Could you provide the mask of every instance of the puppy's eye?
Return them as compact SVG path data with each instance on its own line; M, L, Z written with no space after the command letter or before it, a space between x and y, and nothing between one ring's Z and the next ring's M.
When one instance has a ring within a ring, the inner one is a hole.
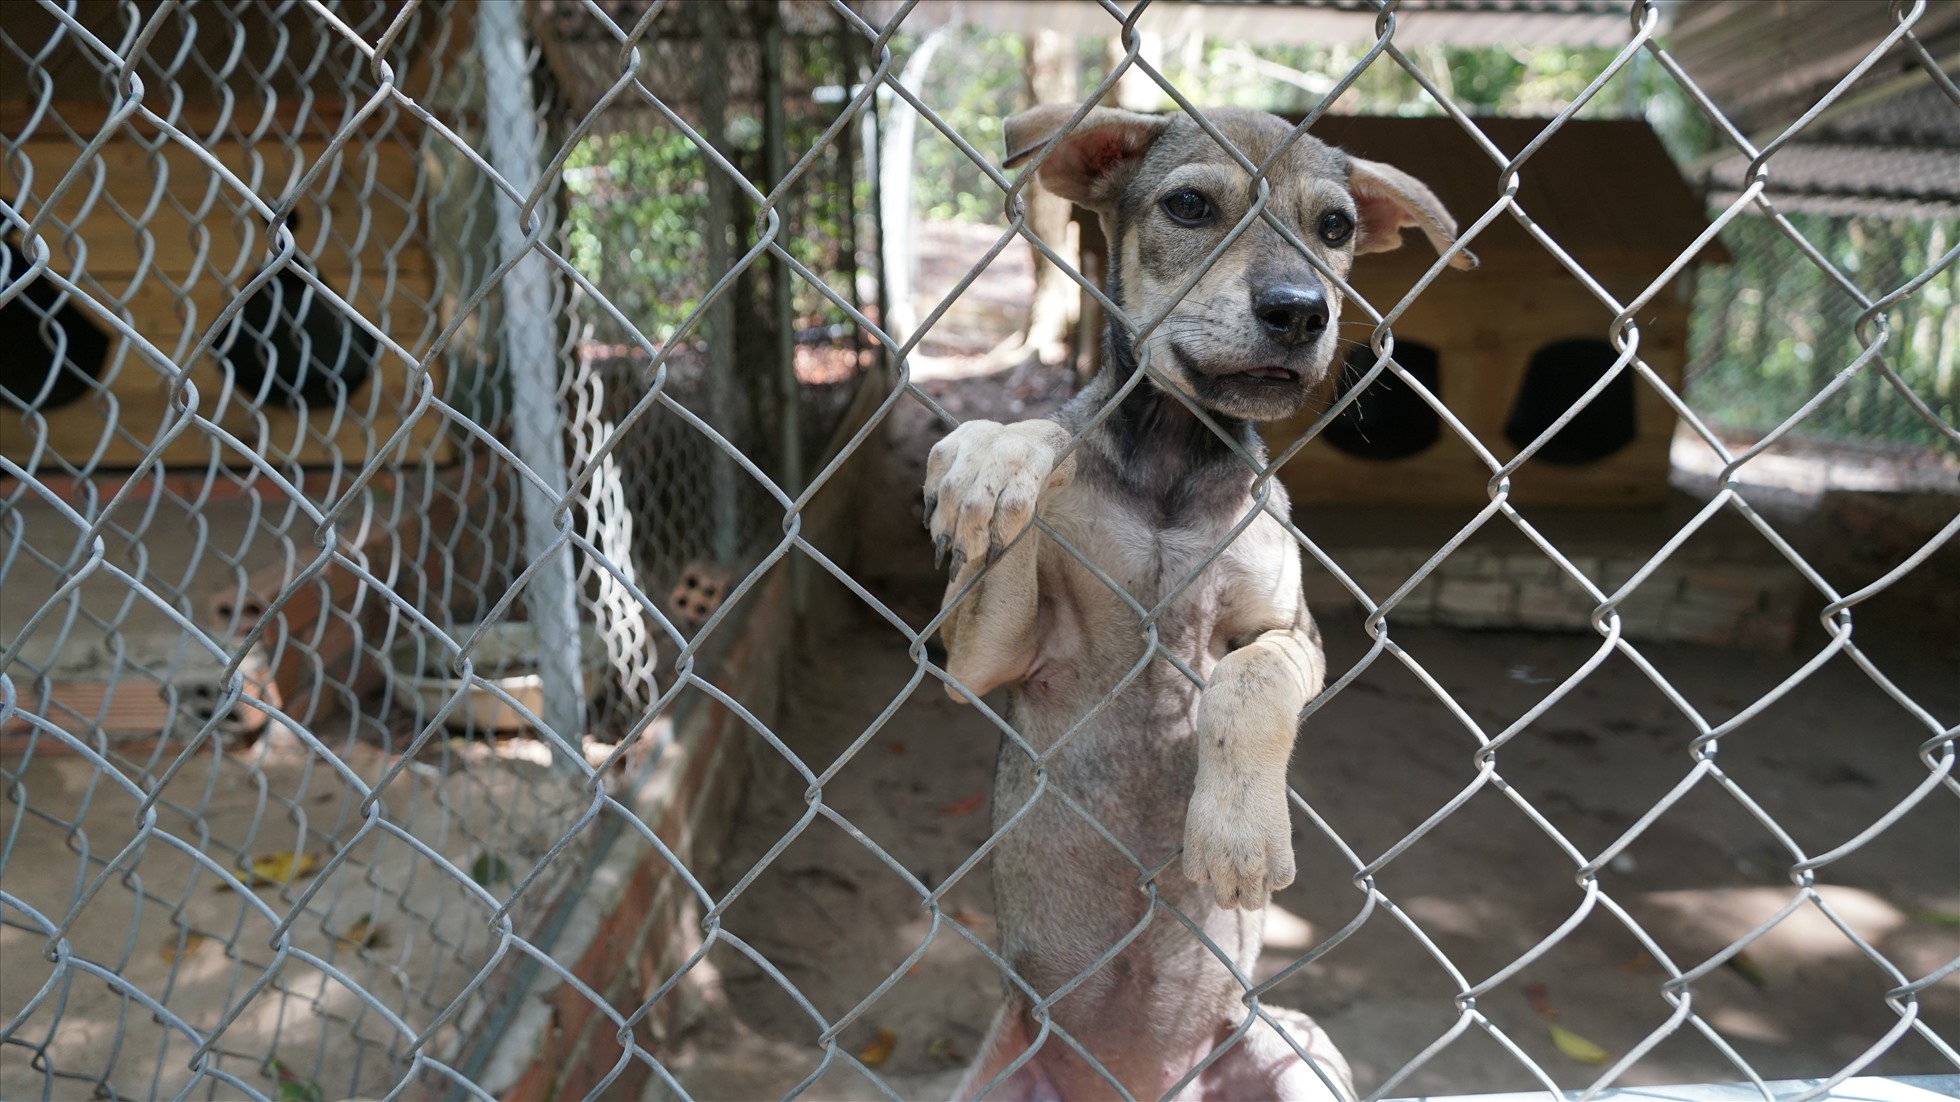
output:
M1172 192L1163 199L1162 207L1173 220L1183 225L1194 226L1210 220L1215 212L1209 199L1198 191L1186 188Z
M1318 235L1322 241L1330 245L1339 245L1350 237L1354 229L1354 219L1343 211L1329 211L1321 220L1317 228Z

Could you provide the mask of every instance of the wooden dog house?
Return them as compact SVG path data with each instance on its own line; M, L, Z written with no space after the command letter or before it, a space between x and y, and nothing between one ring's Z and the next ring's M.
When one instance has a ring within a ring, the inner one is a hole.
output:
M204 431L179 431L187 407L257 454L303 465L358 463L395 433L419 403L424 356L438 395L459 358L479 354L467 338L429 354L459 295L455 264L439 265L441 207L466 205L443 193L428 132L392 102L353 122L368 90L351 78L340 102L315 95L304 61L329 56L359 74L365 61L309 19L282 26L271 9L240 9L236 41L260 82L199 80L188 63L167 79L139 66L152 92L144 105L169 117L170 127L105 107L100 65L47 13L24 4L6 12L8 36L20 42L59 42L63 60L36 71L55 74L51 88L30 86L27 69L0 72L0 130L12 136L3 197L51 251L50 271L80 287L87 298L64 295L50 279L36 277L1 309L0 406L0 452L31 470L48 453L93 468L131 467L173 431L160 456L167 465L200 467L213 460L214 438ZM197 58L212 72L225 73L232 36L192 36L166 19L148 57ZM290 199L297 254L262 290L245 289L273 260L267 220L249 197L274 207ZM20 279L39 244L23 240L20 224L0 224L6 255L0 285ZM409 458L448 450L439 417L420 417L400 444ZM304 267L410 355L391 350L351 316L310 291L294 267ZM467 49L469 22L454 15L417 24L417 34ZM212 329L221 312L244 297L235 322ZM219 448L216 463L242 466L247 457ZM449 251L470 247L451 234Z
M1482 263L1475 271L1445 270L1394 324L1396 361L1427 386L1500 462L1507 461L1538 436L1617 361L1610 333L1614 313L1507 211L1482 230L1470 245ZM1641 293L1708 228L1702 207L1649 126L1638 120L1570 120L1523 165L1518 200L1528 216L1598 284L1622 303ZM1412 389L1386 373L1281 470L1295 502L1437 505L1487 502L1491 470ZM1675 416L1658 391L1628 368L1512 477L1512 501L1543 504L1646 505L1665 498ZM1501 170L1452 119L1328 116L1314 124L1313 135L1358 155L1398 166L1431 185L1463 228L1499 202ZM1713 242L1637 312L1639 358L1678 392L1685 367L1694 265L1727 260ZM1418 235L1407 231L1401 250L1359 258L1352 284L1380 312L1392 308L1437 258ZM1364 315L1351 304L1342 313L1348 368L1327 395L1330 402L1374 362ZM1478 128L1506 155L1514 155L1544 130L1544 119L1477 119ZM1308 430L1324 405L1267 428L1266 437L1277 454Z

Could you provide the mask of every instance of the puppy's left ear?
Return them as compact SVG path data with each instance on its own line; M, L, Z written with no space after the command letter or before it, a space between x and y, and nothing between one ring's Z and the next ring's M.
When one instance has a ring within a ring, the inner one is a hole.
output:
M1455 242L1457 224L1431 189L1414 177L1389 165L1350 156L1349 188L1357 203L1360 224L1356 249L1357 254L1392 250L1401 246L1401 232L1406 226L1420 229L1440 255ZM1465 249L1451 259L1450 266L1464 270L1475 268L1479 261Z

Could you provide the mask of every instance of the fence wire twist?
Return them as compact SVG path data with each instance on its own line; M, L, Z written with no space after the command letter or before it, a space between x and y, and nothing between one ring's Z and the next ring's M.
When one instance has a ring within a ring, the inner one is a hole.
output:
M9 959L0 1052L26 1056L44 1097L85 1084L110 1096L486 1093L455 1060L513 964L527 960L597 1006L623 1050L593 1098L638 1064L675 1094L687 1092L636 1027L716 950L745 956L806 1014L822 1059L795 1094L839 1066L896 1098L873 1065L840 1041L942 936L969 943L1032 1003L1039 1038L1101 1064L1049 1011L1152 924L1180 924L1244 985L1244 1016L1206 1065L1261 1021L1304 1050L1261 999L1383 916L1411 937L1455 989L1453 1023L1372 1088L1384 1098L1474 1028L1548 1091L1559 1083L1481 1003L1596 915L1615 922L1657 962L1666 1019L1584 1087L1597 1094L1682 1029L1701 1035L1766 1099L1776 1092L1696 1006L1696 985L1800 910L1815 911L1882 974L1896 1024L1805 1098L1854 1076L1910 1031L1959 1069L1960 1052L1921 1016L1921 995L1960 966L1907 975L1819 892L1821 876L1944 789L1957 795L1955 730L1893 682L1852 636L1856 612L1960 533L1958 517L1879 579L1840 593L1750 499L1738 474L1845 388L1883 383L1950 447L1960 436L1891 366L1892 312L1954 269L1960 244L1891 286L1867 286L1814 245L1772 198L1776 155L1875 64L1914 58L1960 112L1960 91L1914 35L1926 0L1894 5L1892 29L1804 116L1765 142L1740 132L1659 41L1660 8L1633 2L1624 47L1520 152L1505 155L1397 43L1398 8L1379 10L1373 45L1293 131L1297 140L1373 65L1400 69L1476 142L1501 193L1399 302L1372 304L1321 268L1368 320L1373 360L1341 401L1254 470L1255 507L1162 602L1147 608L1075 550L1136 617L1144 653L1098 710L1160 659L1202 684L1159 640L1158 617L1265 507L1268 481L1379 378L1417 394L1488 472L1488 503L1389 592L1370 591L1288 516L1274 517L1364 608L1368 650L1306 708L1311 717L1384 658L1410 672L1454 718L1472 774L1451 798L1378 855L1360 853L1297 791L1290 803L1352 869L1353 919L1258 983L1157 891L1156 875L1044 770L1073 732L1040 752L932 659L926 643L945 614L916 627L808 539L804 512L905 401L957 422L912 376L913 353L984 270L1018 239L1064 271L1140 345L1238 235L1260 222L1315 258L1267 208L1264 176L1144 54L1136 8L1100 1L1123 52L1076 117L1140 73L1195 119L1260 183L1254 207L1152 317L1129 315L1028 227L1025 193L1040 162L1010 179L900 78L893 41L916 6L792 5L795 19L820 20L867 58L799 157L761 172L720 139L730 89L673 75L675 25L713 52L757 9L561 3L531 29L573 26L600 48L567 70L519 49L507 9L434 2L124 5L104 13L46 0L0 30L0 44L26 73L27 107L8 117L0 307L25 306L58 368L7 397L28 447L7 447L2 579L26 613L0 636L0 727L17 736L3 773L11 812L0 867L13 874L65 851L75 870L61 892L0 888ZM1395 326L1459 250L1508 217L1609 311L1616 362L1565 414L1506 460L1395 358ZM1749 170L1699 240L1634 295L1614 296L1517 199L1542 144L1642 57L1673 79ZM1778 233L1858 308L1853 358L1751 446L1731 447L1642 356L1640 317L1704 245L1745 216ZM905 334L788 231L806 192L840 187L856 235L851 144L880 99L943 135L1002 193L1008 225L971 270ZM1779 685L1726 721L1704 715L1625 634L1621 609L1684 544L1724 513L1739 517L1822 595L1824 643ZM907 640L911 679L843 753L821 768L711 679L703 654L778 563L813 562ZM1589 573L1513 503L1513 476L1620 376L1650 387L1722 463L1718 492L1642 564L1615 585ZM1598 647L1518 718L1497 729L1479 721L1391 631L1398 607L1479 531L1509 526L1586 597ZM1037 791L944 879L929 886L825 800L825 788L928 681L962 693L1036 769ZM1864 830L1823 853L1808 852L1717 759L1723 741L1834 660L1849 660L1923 729L1924 780ZM1136 927L1058 990L1035 990L944 900L1041 798L1063 800L1133 865L1149 904ZM722 924L726 911L820 817L848 832L918 896L930 926L904 960L843 1014L827 1015L765 953ZM1589 852L1499 768L1503 750L1616 655L1640 671L1694 729L1688 772L1610 845ZM1566 921L1487 976L1465 973L1380 875L1485 790L1500 794L1563 854L1577 889ZM805 810L775 844L719 894L620 799L617 777L659 744L684 696L718 702L803 779ZM564 205L606 199L565 185L623 114L672 134L711 205L752 224L688 257L693 291L658 331L578 254ZM1723 792L1779 844L1792 891L1776 914L1711 957L1674 960L1600 875L1690 792ZM763 437L733 382L739 305L767 270L771 294L846 325L885 362L874 410L806 475L802 440ZM638 1005L614 1005L555 957L545 915L607 830L668 866L703 913L703 942ZM1091 427L1138 385L1181 394L1147 357ZM99 1005L115 1005L109 1037L63 1032ZM525 660L546 662L542 692L505 678ZM512 715L542 741L482 737ZM172 998L193 988L220 991L215 1007ZM87 699L56 691L79 678L104 687ZM156 383L161 402L133 401L133 379ZM84 347L83 322L106 330L99 355Z

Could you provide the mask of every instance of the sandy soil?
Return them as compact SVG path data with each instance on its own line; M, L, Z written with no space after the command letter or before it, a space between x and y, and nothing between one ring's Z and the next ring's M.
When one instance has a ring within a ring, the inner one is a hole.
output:
M0 775L9 787L2 847L25 859L8 862L0 940L0 1021L14 1025L0 1051L0 1099L87 1099L98 1076L121 1098L248 1096L212 1078L193 1081L189 1067L195 1045L144 1006L146 998L201 1035L224 1026L212 1066L273 1098L381 1097L401 1083L407 1069L394 1059L406 1041L377 1008L421 1031L464 988L495 946L486 904L458 873L479 876L500 899L526 874L574 816L583 790L551 772L544 761L497 755L492 744L455 741L394 776L381 793L380 813L443 857L439 864L363 815L361 792L287 736L275 735L245 755L194 756L158 793L154 830L138 830L137 796L77 754L57 752L45 736L39 753L0 759ZM230 870L298 852L302 876L242 892L187 855L189 848ZM371 785L397 760L369 745L336 746L345 767ZM59 968L43 956L49 925L63 923L67 954L120 975L121 990L80 966ZM329 972L278 950L282 939L361 986L365 997ZM72 919L78 891L98 875L108 879ZM455 1039L453 1022L432 1042L438 1050ZM37 1048L58 1076L43 1075Z
M828 1022L847 1014L891 975L900 979L839 1034L844 1050L861 1053L886 1028L897 1040L881 1070L904 1098L943 1095L959 1058L973 1051L999 995L995 968L953 931L933 932L918 895L866 841L926 885L937 886L984 842L995 732L929 683L907 692L914 671L890 628L859 622L797 667L786 736L816 771L834 762L893 698L905 703L823 789L823 802L864 837L818 817L797 836L729 909L726 926L768 960L782 980L733 953L717 954L722 993L740 1025L711 1030L687 1086L701 1098L778 1098L818 1064L817 1027L788 990L792 987ZM1723 746L1725 770L1812 854L1853 838L1925 779L1913 724L1848 663L1833 663ZM1380 872L1380 888L1473 984L1500 970L1570 918L1584 902L1569 859L1504 795L1489 786ZM1293 786L1364 861L1384 852L1475 779L1474 741L1403 666L1377 660L1309 726L1295 759ZM1502 777L1584 853L1598 853L1689 772L1687 724L1630 662L1612 660L1498 756ZM1697 1012L1765 1076L1823 1076L1846 1064L1898 1021L1881 1001L1888 980L1819 910L1805 906L1754 945L1743 969L1719 968L1695 986ZM1702 962L1771 914L1794 894L1773 837L1723 791L1704 780L1645 832L1601 884L1684 970ZM1373 1090L1455 1022L1455 983L1400 922L1379 906L1352 935L1276 989L1274 1000L1318 1016L1354 1064L1362 1090ZM1539 984L1559 1023L1619 1057L1662 1024L1670 1012L1657 990L1666 973L1603 908L1595 908L1556 946L1478 1005L1565 1088L1585 1086L1600 1070L1559 1054L1526 992ZM1824 896L1858 935L1914 978L1960 953L1960 935L1944 924L1960 905L1960 807L1940 792L1866 847L1819 873ZM1486 730L1516 718L1588 653L1578 637L1422 630L1397 637ZM1270 976L1353 921L1366 903L1335 840L1296 813L1300 880L1276 899L1261 974ZM1681 647L1644 648L1688 698L1715 716L1733 713L1782 678L1791 659ZM1475 1027L1397 1087L1396 1094L1531 1088L1536 1083L1497 1043ZM801 780L779 767L756 780L720 882L732 885L806 812ZM1682 1029L1626 1074L1627 1085L1732 1080L1740 1076L1705 1039ZM944 905L981 939L992 940L985 862L957 880ZM1873 1067L1893 1074L1950 1070L1926 1042L1909 1035ZM1921 1019L1943 1038L1960 1037L1960 981L1929 991ZM1342 668L1363 656L1359 622L1329 623L1329 652ZM811 1097L878 1097L855 1072L832 1071ZM1920 701L1949 716L1960 704L1960 685L1917 682Z

